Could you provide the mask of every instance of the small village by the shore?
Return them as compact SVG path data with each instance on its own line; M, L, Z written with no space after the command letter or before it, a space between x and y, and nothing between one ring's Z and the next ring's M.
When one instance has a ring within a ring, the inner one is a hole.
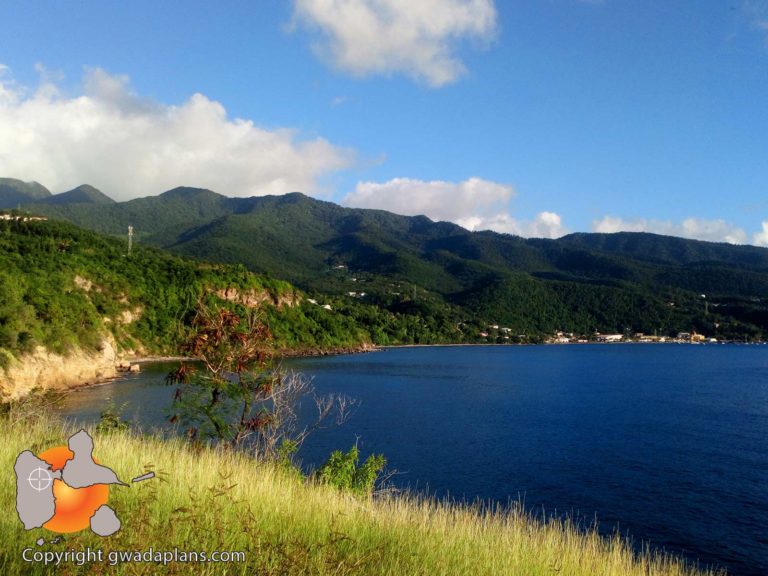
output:
M674 335L645 334L641 332L607 333L594 332L590 334L580 334L572 332L557 331L543 339L536 339L526 334L515 334L511 328L495 325L490 325L478 334L479 339L484 343L511 344L540 343L545 344L589 344L594 343L607 344L630 343L659 344L767 344L763 339L742 339L738 340L718 338L699 333L694 330L687 332L679 332Z

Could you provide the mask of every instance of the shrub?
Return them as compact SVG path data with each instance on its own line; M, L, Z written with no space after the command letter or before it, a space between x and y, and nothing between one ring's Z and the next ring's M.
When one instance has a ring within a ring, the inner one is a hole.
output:
M130 424L121 418L121 408L116 408L114 403L110 403L100 414L100 419L96 426L97 432L102 433L118 432L128 430Z
M360 494L371 494L378 478L387 463L383 455L370 455L363 464L359 466L359 449L354 445L348 452L334 451L328 460L317 472L320 480L338 488Z

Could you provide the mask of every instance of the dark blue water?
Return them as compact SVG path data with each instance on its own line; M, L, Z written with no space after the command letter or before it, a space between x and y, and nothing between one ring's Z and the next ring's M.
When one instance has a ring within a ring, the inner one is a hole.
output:
M639 544L644 541L710 566L727 567L732 574L768 575L768 346L589 345L579 346L414 348L390 350L371 354L296 360L285 364L312 377L318 393L344 393L361 401L350 420L342 428L321 430L306 442L300 454L305 466L318 466L333 449L348 448L357 441L363 455L383 452L390 466L400 472L393 482L441 496L506 502L523 499L527 508L548 514L570 514L590 524L596 519L606 534L618 529ZM159 366L133 379L70 394L63 412L89 421L97 418L108 397L145 425L161 424L173 390L161 385L168 366Z

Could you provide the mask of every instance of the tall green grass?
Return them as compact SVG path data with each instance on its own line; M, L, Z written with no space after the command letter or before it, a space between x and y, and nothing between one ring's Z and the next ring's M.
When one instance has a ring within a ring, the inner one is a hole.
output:
M1 575L32 574L214 574L427 575L460 574L615 576L653 575L696 576L709 573L688 567L673 557L651 553L637 555L619 538L605 539L593 532L584 533L569 522L534 520L519 509L503 511L440 503L411 495L362 499L323 485L311 484L278 469L234 453L191 447L179 439L163 440L121 432L102 435L90 429L96 445L94 456L126 480L153 469L158 477L126 488L112 487L109 502L124 524L122 530L105 539L86 531L64 537L59 543L36 547L37 538L51 539L56 535L41 529L25 532L15 512L15 478L12 469L17 455L27 448L36 453L63 443L74 430L66 424L15 409L0 417L0 506L0 571ZM87 547L102 549L106 559L110 551L138 550L245 551L246 562L182 564L125 563L112 568L107 562L77 566L67 562L54 569L23 562L21 550L81 550Z

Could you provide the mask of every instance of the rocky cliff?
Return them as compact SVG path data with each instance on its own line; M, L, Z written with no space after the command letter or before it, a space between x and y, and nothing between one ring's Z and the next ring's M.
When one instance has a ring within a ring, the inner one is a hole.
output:
M52 353L39 346L34 353L10 361L6 369L0 369L0 400L5 401L24 397L34 390L62 390L95 383L114 377L117 373L117 357L114 344L111 340L103 340L100 351L90 353L76 351L66 356Z

